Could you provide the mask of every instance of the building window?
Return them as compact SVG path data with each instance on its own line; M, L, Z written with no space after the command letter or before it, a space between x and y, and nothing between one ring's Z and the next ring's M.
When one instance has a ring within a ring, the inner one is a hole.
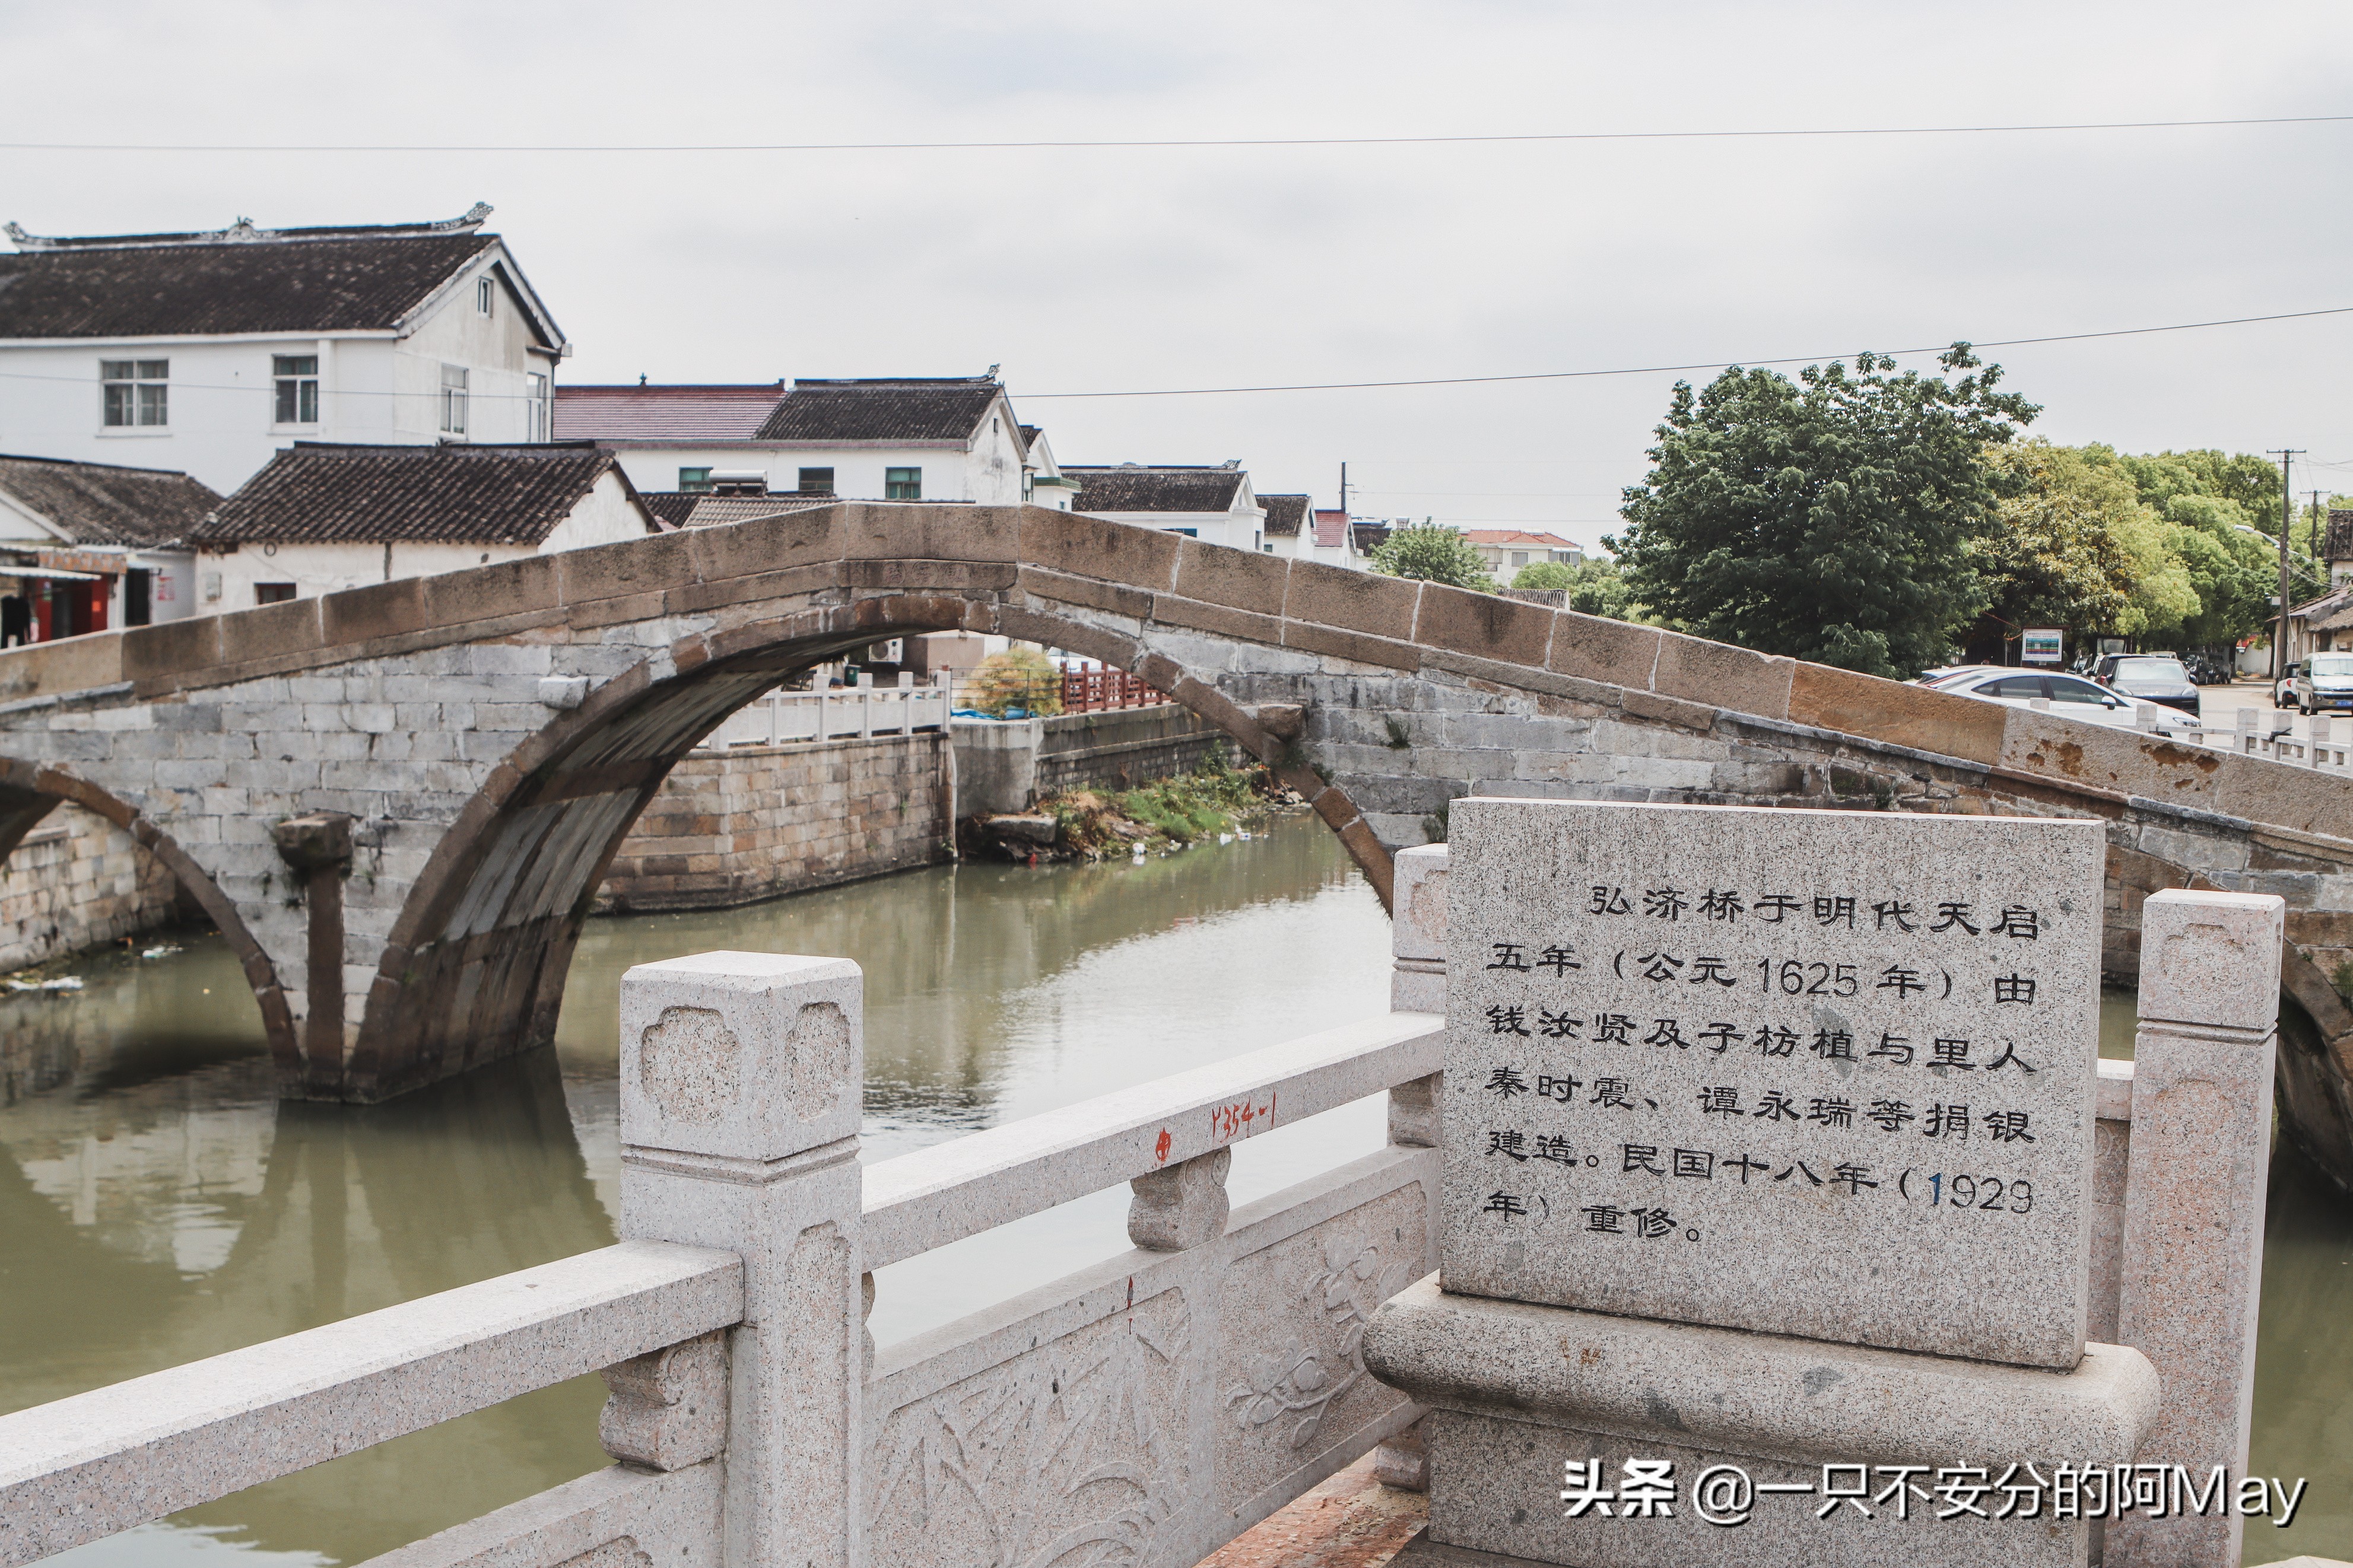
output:
M544 442L551 439L552 421L552 405L549 376L539 373L526 373L529 433L526 438L533 442Z
M314 355L274 355L272 360L275 388L275 423L280 426L316 424L318 420L318 358Z
M800 494L835 494L835 470L831 468L804 468L797 470L797 489Z
M886 468L885 500L914 500L922 499L922 469L918 467L898 468Z
M678 489L684 492L703 493L712 490L711 467L681 467L678 471Z
M290 582L259 582L255 584L256 605L267 605L294 600L297 596L297 585Z
M463 435L467 433L469 372L465 367L445 364L440 369L440 429L444 434Z
M486 275L479 279L477 284L477 309L480 315L489 317L494 313L495 284L493 278Z
M1510 563L1514 566L1524 566L1529 563L1529 552L1525 551L1511 552Z
M110 427L162 426L168 425L168 360L101 360L104 425Z

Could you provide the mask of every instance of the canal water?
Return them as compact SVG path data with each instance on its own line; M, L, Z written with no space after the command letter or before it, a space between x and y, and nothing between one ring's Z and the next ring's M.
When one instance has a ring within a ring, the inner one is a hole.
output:
M179 952L92 960L79 994L0 996L0 1412L21 1407L611 1243L617 1169L615 1016L618 976L632 963L723 947L848 955L865 967L868 997L865 1158L888 1156L1383 1010L1388 926L1372 893L1317 822L1293 817L1263 835L1132 866L935 868L723 912L595 921L574 964L556 1049L375 1108L278 1104L249 994L216 938L174 939ZM80 1568L278 1568L354 1562L598 1468L599 1382L587 1377L264 1486L56 1560ZM2353 1553L2353 1422L2341 1394L2353 1382L2353 1205L2284 1150L2274 1161L2253 1469L2314 1483L2294 1530L2250 1521L2247 1561ZM871 1328L885 1345L1124 1247L1123 1187L883 1271ZM1378 1097L1238 1147L1230 1185L1238 1205L1380 1144L1384 1112ZM2113 998L2104 1015L2103 1054L2130 1055L2130 998Z

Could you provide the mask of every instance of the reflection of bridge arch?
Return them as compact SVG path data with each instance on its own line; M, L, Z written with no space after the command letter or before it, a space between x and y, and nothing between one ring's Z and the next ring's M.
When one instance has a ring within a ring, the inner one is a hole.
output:
M0 755L0 858L5 858L58 804L73 804L110 821L161 862L222 933L253 990L273 1056L284 1072L299 1067L293 1017L270 956L248 928L237 907L200 862L138 807L65 767Z
M2353 1057L2353 1016L2323 976L2353 953L2353 785L2342 778L1953 697L1517 601L1265 556L1044 509L852 503L0 653L0 755L21 759L0 781L0 848L42 796L80 797L162 855L239 947L294 1094L373 1100L546 1038L580 920L609 855L676 757L726 713L793 671L871 639L949 626L1059 644L1142 675L1266 761L1314 805L1386 898L1389 845L1415 842L1470 790L1594 798L2097 816L2110 829L2109 968L2134 970L2141 894L2193 880L2291 895L2289 985L2319 1030L2326 1079L2338 1098ZM294 880L269 836L286 817L347 816L355 850L338 919ZM1305 732L1279 741L1257 719L1266 703L1299 704Z
M966 617L962 601L896 595L860 602L865 626L845 633L825 609L797 611L713 636L696 635L631 668L518 747L457 815L417 880L388 937L347 1073L362 1098L375 1099L475 1064L442 1059L448 1046L501 1042L482 1058L553 1040L572 952L613 858L673 766L723 719L795 675L874 640L877 623L893 637L958 628ZM1190 677L1166 681L1172 695L1255 752L1272 750L1271 740L1240 710ZM1049 613L1030 630L1054 646L1090 654L1103 642L1097 628ZM1386 889L1388 854L1369 833L1357 833L1349 847ZM1324 786L1326 821L1356 819L1343 792Z

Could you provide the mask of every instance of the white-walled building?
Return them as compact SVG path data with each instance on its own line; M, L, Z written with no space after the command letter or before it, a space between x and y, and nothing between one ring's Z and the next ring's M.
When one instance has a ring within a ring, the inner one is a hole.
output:
M0 457L0 646L183 618L195 610L194 556L185 541L223 498L184 473L34 458Z
M1356 547L1356 536L1343 510L1313 509L1312 497L1303 494L1258 495L1257 499L1264 512L1262 548L1266 552L1350 569L1365 570L1367 563Z
M0 262L0 448L98 463L177 468L222 491L233 490L296 439L394 444L541 442L549 438L554 371L570 347L498 236L479 231L491 208L480 204L461 218L421 225L266 230L244 221L215 233L50 238L6 226L18 249Z
M426 575L526 556L638 538L660 530L611 454L587 444L490 446L350 446L304 443L285 451L193 530L199 611L231 611L402 577Z
M1210 543L1253 551L1263 549L1266 510L1259 503L1248 474L1236 459L1219 466L1068 466L1061 474L1080 487L1074 510L1088 515L1185 534Z
M1515 530L1464 530L1465 537L1480 553L1495 580L1507 586L1518 570L1534 563L1553 563L1572 566L1581 563L1585 557L1580 544L1550 532Z
M1068 510L1070 491L1039 431L1018 424L1005 389L993 374L976 377L797 381L788 385L565 386L556 395L554 429L559 439L594 441L614 451L640 491L697 493L718 488L754 493L829 494L849 499L950 500L1005 505L1028 500Z

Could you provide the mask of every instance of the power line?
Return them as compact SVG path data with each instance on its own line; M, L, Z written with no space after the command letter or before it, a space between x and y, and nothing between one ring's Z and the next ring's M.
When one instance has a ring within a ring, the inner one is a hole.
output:
M100 153L491 154L513 153L584 155L1081 150L1154 150L1482 145L1669 141L1702 141L2052 133L2332 124L2353 121L2353 114L2188 120L1824 128L1584 132L1345 137L806 142L484 144L421 143L360 144L67 142L0 142L0 151Z
M1687 373L1716 369L1726 365L1760 366L1815 363L1846 357L1842 353L1753 359L1721 359L1697 363L1610 369L1337 383L1066 393L1026 392L1024 400L1170 396L1426 387ZM2002 348L2196 330L2353 313L2353 305L2310 310L2166 325L2050 335L1970 343L1971 348ZM1905 354L1942 353L1949 344L1892 351Z

